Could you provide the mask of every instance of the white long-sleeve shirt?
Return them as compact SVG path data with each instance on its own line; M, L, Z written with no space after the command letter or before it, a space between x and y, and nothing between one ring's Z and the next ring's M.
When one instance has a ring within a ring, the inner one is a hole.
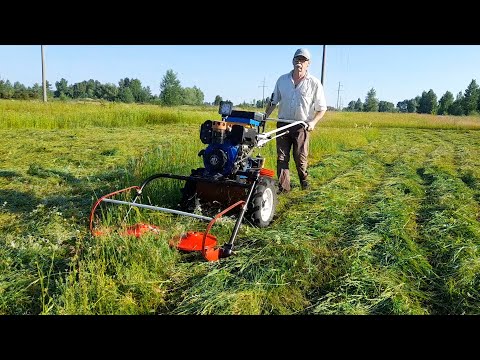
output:
M293 77L293 70L279 77L276 83L272 97L271 105L278 105L278 119L303 121L308 122L312 120L316 111L328 110L323 87L320 80L307 72L304 78L295 88Z

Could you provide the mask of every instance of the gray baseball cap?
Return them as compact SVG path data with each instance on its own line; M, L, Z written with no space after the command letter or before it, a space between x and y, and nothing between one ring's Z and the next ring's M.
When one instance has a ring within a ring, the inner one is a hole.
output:
M311 55L308 49L304 48L301 48L297 49L294 55L294 58L298 56L302 56L306 58L309 60L311 59Z

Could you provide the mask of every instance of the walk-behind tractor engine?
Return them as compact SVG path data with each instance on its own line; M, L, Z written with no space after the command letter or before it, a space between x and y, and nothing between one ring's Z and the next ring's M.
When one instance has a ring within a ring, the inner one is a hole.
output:
M94 236L100 233L94 229L95 209L103 202L130 206L129 212L132 207L144 208L197 218L209 222L205 232L190 231L180 236L174 246L183 251L200 251L206 260L213 261L230 256L233 250L233 244L240 225L244 220L254 226L265 227L270 224L274 216L277 203L277 187L273 170L264 168L265 159L259 155L252 157L253 152L275 138L285 134L288 130L274 136L271 135L303 122L282 119L281 121L289 124L268 132L264 132L266 120L277 120L264 118L264 113L233 110L231 102L221 102L219 109L222 119L218 121L206 120L200 127L200 140L207 146L197 154L202 157L203 167L192 170L190 176L167 174L155 174L144 180L140 186L134 186L107 194L96 201L90 215L90 230ZM180 209L169 209L139 202L144 189L153 179L168 178L184 180L185 184L181 191ZM216 238L208 232L216 221L229 212L237 217L230 240L218 248ZM124 233L138 237L145 231L160 231L157 226L142 223L127 227ZM117 194L136 190L136 196L132 202L113 199Z
M181 209L185 211L193 211L197 209L214 209L219 207L225 207L247 197L249 188L254 178L258 177L256 185L246 211L246 219L256 226L261 227L267 227L273 218L277 201L276 194L276 185L274 179L274 171L264 168L265 158L258 156L252 157L253 150L259 146L259 129L265 127L264 113L232 110L230 102L222 102L219 111L223 119L219 121L206 120L200 127L200 140L208 146L199 153L203 160L204 167L192 170L191 176L196 179L188 180L182 191ZM199 181L203 179L212 181Z

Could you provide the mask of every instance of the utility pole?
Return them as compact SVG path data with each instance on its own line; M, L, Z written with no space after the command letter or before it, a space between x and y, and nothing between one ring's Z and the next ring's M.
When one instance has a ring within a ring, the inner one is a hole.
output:
M322 64L321 81L322 85L325 86L324 77L325 72L326 54L326 45L323 45L323 55Z
M341 85L339 81L339 83L337 93L337 110L339 110L339 94L341 90L340 87L341 89Z
M266 87L265 83L265 79L264 77L263 84L264 85L258 86L263 88L262 95L262 108L264 108L264 98L265 100L264 92Z
M47 102L46 83L46 73L45 69L44 50L44 45L41 45L41 50L42 68L42 74L43 92L43 102Z

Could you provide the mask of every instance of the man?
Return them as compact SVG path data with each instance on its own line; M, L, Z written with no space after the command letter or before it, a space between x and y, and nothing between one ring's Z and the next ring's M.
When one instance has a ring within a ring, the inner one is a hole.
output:
M295 53L293 59L293 70L279 77L277 81L268 106L265 113L265 118L268 118L278 104L278 119L304 121L308 125L299 124L287 129L288 133L276 139L277 157L277 176L279 180L279 192L287 192L291 190L289 169L290 151L293 150L293 156L302 189L309 189L307 166L308 168L309 139L310 133L325 114L327 106L323 87L320 80L307 72L311 61L311 55L308 49L300 48ZM277 122L277 127L283 126L288 123Z

